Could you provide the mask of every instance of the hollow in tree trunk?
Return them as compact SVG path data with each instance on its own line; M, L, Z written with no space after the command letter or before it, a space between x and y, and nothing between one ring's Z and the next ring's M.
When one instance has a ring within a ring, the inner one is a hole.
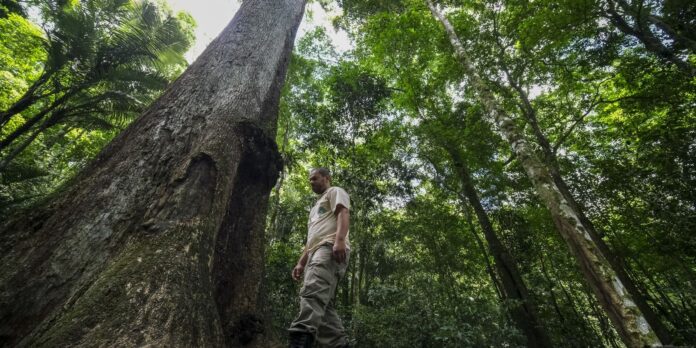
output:
M103 150L91 164L57 194L42 205L0 227L0 309L0 344L37 347L70 346L237 346L254 343L263 328L257 296L263 262L263 231L268 195L282 163L274 141L279 97L295 35L304 11L305 0L245 0L231 23L190 68L142 115Z

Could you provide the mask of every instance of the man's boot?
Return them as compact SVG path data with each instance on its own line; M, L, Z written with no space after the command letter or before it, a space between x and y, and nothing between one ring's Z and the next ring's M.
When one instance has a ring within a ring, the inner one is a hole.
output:
M310 333L304 332L290 332L290 339L289 348L311 348L313 345L314 337Z

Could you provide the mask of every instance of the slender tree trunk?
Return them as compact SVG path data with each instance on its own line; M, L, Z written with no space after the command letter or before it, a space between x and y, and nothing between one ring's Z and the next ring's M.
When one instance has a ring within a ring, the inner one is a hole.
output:
M496 273L493 269L494 268L490 260L490 248L486 248L473 223L472 215L469 209L470 205L465 203L469 200L462 193L446 185L443 181L439 181L443 188L457 196L462 203L462 212L464 213L469 230L474 239L479 250L485 261L486 270L491 280L493 287L498 299L503 300L506 298L500 281ZM432 165L437 173L442 176L441 171L435 161L429 158L427 159Z
M36 102L41 99L41 96L37 96L37 92L53 75L55 71L53 70L43 72L42 74L15 103L5 110L0 112L0 129L2 129L13 116L27 109Z
M624 12L628 13L638 22L639 19L643 19L641 27L648 28L647 23L653 24L669 36L669 38L680 44L685 48L689 49L692 53L696 53L696 43L693 39L681 34L679 31L674 29L659 16L649 12L650 7L641 6L642 11L635 10L626 0L607 0L610 1L615 1ZM612 3L612 8L617 8L613 5Z
M485 260L486 270L490 278L496 294L499 299L504 299L502 291L502 286L498 277L494 271L491 263L489 257L489 253L486 249L484 245L482 240L474 227L471 214L467 206L464 208L470 232L473 236L479 249Z
M582 342L587 346L592 339L600 340L602 335L597 335L595 330L588 324L587 315L584 315L579 312L576 303L558 276L556 271L553 275L557 282L553 281L546 265L545 256L542 252L540 259L541 270L548 287L554 306L555 311L561 316L561 331L565 333L563 337L567 340L574 340L576 346ZM567 303L567 307L570 307L574 315L569 323L567 317L563 315L554 292L554 287L560 288L560 292L564 297ZM579 330L575 330L574 326L579 326ZM576 331L573 332L569 331L572 329ZM574 328L569 328L570 324Z
M578 310L578 306L566 287L560 280L558 273L554 271L553 275L558 281L557 285L564 297L568 307L572 309L576 321L582 322L582 329L585 334L590 334L595 332L587 323L586 316L581 314ZM545 256L543 253L541 256L541 269L544 274L546 279L551 279L549 273L548 268L546 265Z
M658 57L667 61L673 64L682 71L690 76L696 75L696 68L688 62L681 60L673 50L668 47L657 37L650 30L647 26L641 24L638 20L634 18L637 22L635 27L630 25L626 20L618 11L613 1L608 0L605 17L609 19L614 26L622 32L639 40L647 50Z
M612 251L603 239L601 234L597 231L589 217L585 214L585 210L580 203L576 201L561 173L556 153L539 125L536 111L532 105L526 92L515 80L507 66L503 65L504 72L510 85L515 91L521 101L522 112L531 127L533 133L542 151L543 159L554 182L572 209L577 212L578 216L602 254L605 256L619 279L631 295L637 306L644 315L646 320L651 326L662 343L667 344L672 343L672 335L648 302L647 296L629 274L625 260L617 253Z
M269 194L281 165L274 139L279 97L297 28L303 15L305 0L245 0L231 23L190 68L147 110L99 154L96 159L53 199L0 228L0 335L3 345L42 347L65 346L191 346L210 347L252 345L263 328L258 293L263 264L263 231Z
M688 37L683 35L666 23L658 16L648 14L646 17L647 21L656 26L669 35L671 39L678 43L682 46L691 51L692 54L696 54L696 41Z
M356 296L356 284L358 280L357 279L357 272L353 269L356 267L352 267L350 272L351 272L350 283L350 302L352 306L360 305L359 304L359 303ZM354 257L358 255L353 255L353 260L356 258ZM354 263L354 265L357 263L354 261L353 265Z
M363 265L364 271L364 283L363 296L364 300L363 303L368 303L369 295L372 284L373 277L369 275L373 272L369 269L369 264L371 257L370 253L364 248L361 253L365 256L363 260L364 266Z
M13 116L25 110L33 104L34 104L36 100L33 95L25 95L8 109L4 111L0 112L0 129L4 128L4 127L9 121Z
M4 138L5 139L0 140L0 150L4 149L12 144L16 139L29 132L36 124L42 120L49 114L53 112L67 100L73 93L66 93L48 106L29 119L11 133ZM53 116L54 119L58 116ZM55 113L52 115L56 115Z
M515 261L498 238L485 210L480 201L469 170L458 150L446 147L462 184L463 191L469 203L473 208L486 239L490 252L493 256L495 269L500 278L506 299L515 301L511 307L511 314L517 325L527 337L527 347L553 347L550 338L539 322L537 309L520 274Z
M613 334L611 324L607 321L606 317L602 312L602 308L596 304L596 301L593 301L592 297L593 295L585 286L582 293L586 299L588 305L584 306L585 312L578 318L586 318L591 314L597 319L599 326L599 335L600 341L604 340L604 344L610 343L612 347L616 347L615 335ZM591 313L588 313L586 308L590 307Z
M367 303L367 297L365 289L366 279L366 265L367 261L366 258L367 250L367 246L363 239L360 244L359 251L357 259L359 272L358 277L358 281L357 298L359 304L363 303Z
M542 201L550 211L555 225L576 258L583 274L597 299L607 313L625 344L629 347L640 347L659 344L659 340L626 290L607 260L598 249L596 244L581 220L578 213L565 198L551 176L547 167L539 160L513 120L506 115L488 86L475 70L454 29L445 16L439 12L431 0L425 0L434 17L442 23L466 74L484 106L490 121L495 125L511 145L512 149L528 176Z
M546 283L547 290L551 298L554 309L556 313L560 320L562 332L567 332L565 315L561 311L555 294L554 287L555 284L550 277L546 269L544 259L543 261L543 254L540 259L541 271Z
M32 143L38 136L40 134L52 126L55 125L55 121L60 117L60 112L53 114L47 119L31 134L20 144L17 146L5 156L0 159L0 172L3 172L4 170L9 164L12 161Z

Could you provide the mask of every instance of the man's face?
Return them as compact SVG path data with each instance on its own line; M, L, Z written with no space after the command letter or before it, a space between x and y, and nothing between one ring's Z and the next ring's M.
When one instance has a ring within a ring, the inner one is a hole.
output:
M329 178L324 176L316 171L310 172L309 181L312 189L314 193L320 194L324 192L329 186Z

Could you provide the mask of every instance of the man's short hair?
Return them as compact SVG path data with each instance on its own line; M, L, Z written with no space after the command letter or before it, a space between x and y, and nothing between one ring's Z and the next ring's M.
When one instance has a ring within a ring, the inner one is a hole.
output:
M316 172L320 174L324 177L331 177L330 171L326 168L322 167L318 167L310 170L310 174L314 172Z

